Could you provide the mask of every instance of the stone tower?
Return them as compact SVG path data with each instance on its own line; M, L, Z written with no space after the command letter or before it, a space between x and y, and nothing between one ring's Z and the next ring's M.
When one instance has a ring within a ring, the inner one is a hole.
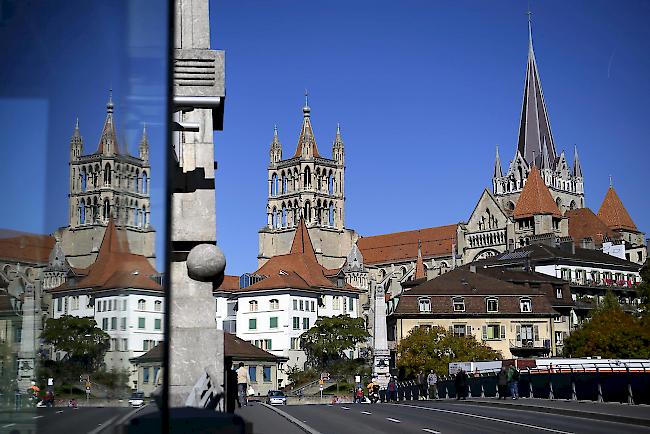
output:
M493 192L502 209L507 213L511 214L530 171L533 166L537 167L554 200L561 212L571 209L584 207L584 181L576 147L574 147L574 161L571 169L563 150L558 156L552 133L537 66L532 40L531 22L529 18L529 38L528 55L517 148L514 158L509 165L507 173L503 176L499 154L497 149L493 178Z
M300 218L304 218L314 245L319 262L326 268L341 268L358 235L352 231L345 228L345 189L344 143L338 125L332 148L332 159L320 156L311 122L311 112L306 93L303 111L303 119L296 149L293 155L287 159L282 159L282 146L275 127L269 154L268 178L267 223L259 232L259 244L258 267L274 256L288 253Z
M155 255L155 232L150 223L150 190L151 168L149 164L149 147L145 128L139 146L139 157L129 155L126 148L121 150L117 138L114 117L114 106L111 95L107 104L106 118L96 151L91 154L83 155L83 141L77 119L70 144L69 179L69 226L59 230L63 250L71 266L76 267L88 267L95 259L109 218L113 217L117 225L122 226L126 229L130 246L133 253L145 256L153 262Z

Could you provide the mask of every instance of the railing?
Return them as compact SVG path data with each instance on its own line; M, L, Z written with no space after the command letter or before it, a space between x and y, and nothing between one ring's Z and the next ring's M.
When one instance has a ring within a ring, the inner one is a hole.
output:
M550 342L550 338L543 341L531 339L524 339L520 340L510 340L510 349L544 349L548 350L551 347Z
M505 229L500 229L498 230L490 230L483 232L470 235L468 237L469 246L472 248L493 246L507 243L506 242L506 233Z
M640 283L632 280L624 280L604 279L601 281L588 280L571 280L571 285L576 286L597 288L608 289L636 289L638 286Z

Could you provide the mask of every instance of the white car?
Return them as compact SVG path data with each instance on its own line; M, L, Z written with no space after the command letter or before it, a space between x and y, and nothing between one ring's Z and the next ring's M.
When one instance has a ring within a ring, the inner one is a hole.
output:
M134 392L131 397L128 401L129 406L132 407L140 407L144 405L144 392Z
M287 398L283 391L273 390L268 392L267 399L267 404L274 405L286 405L287 403Z

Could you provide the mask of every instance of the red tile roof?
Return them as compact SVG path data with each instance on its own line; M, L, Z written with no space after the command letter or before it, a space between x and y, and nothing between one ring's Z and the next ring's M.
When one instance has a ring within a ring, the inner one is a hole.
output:
M618 237L613 231L588 208L580 208L566 211L565 216L568 217L568 225L569 235L577 242L589 237L593 240L595 244L599 245L603 243L605 237L610 239Z
M268 260L255 274L268 276L262 280L238 291L244 291L289 288L309 290L318 290L322 288L349 291L360 291L347 284L342 288L337 287L328 277L337 274L337 270L330 270L323 267L318 263L304 220L300 220L289 254L276 256Z
M240 276L236 276L226 275L225 274L223 282L221 284L217 289L220 290L229 291L238 290L240 287Z
M0 258L15 261L29 262L47 264L49 259L49 255L56 242L55 238L49 235L36 234L14 231L15 230L0 229Z
M413 260L417 258L418 240L421 240L422 255L427 258L451 255L456 238L457 225L450 225L393 233L364 237L360 238L357 243L366 264L375 264L396 262Z
M97 258L94 263L87 268L87 276L73 284L64 284L49 291L58 292L74 289L90 288L95 289L105 289L128 288L162 291L162 287L150 277L158 274L146 257L130 253L127 237L124 230L118 230L111 218L105 232Z
M607 192L598 212L598 216L610 229L626 229L634 231L638 230L637 228L613 187L610 187Z
M535 215L544 214L550 214L556 217L562 217L561 213L552 197L548 188L541 177L540 173L536 166L533 166L528 176L527 180L516 204L513 214L515 219L531 217Z

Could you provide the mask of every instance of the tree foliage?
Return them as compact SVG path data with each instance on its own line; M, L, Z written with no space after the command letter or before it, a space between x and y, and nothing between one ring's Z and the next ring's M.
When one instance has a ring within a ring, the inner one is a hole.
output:
M110 336L99 328L95 320L89 317L78 317L65 315L57 319L48 319L41 336L45 344L50 344L58 351L66 352L66 360L78 365L85 370L93 371L98 369L101 365L105 354L109 348Z
M342 359L344 351L353 349L359 343L366 341L370 335L368 333L365 328L365 324L363 318L354 318L344 315L330 317L323 317L318 319L313 327L301 335L302 345L310 363L317 367L324 367L333 362Z
M563 352L565 356L576 357L587 357L600 356L604 358L650 358L650 330L644 323L644 319L624 312L613 295L609 291L603 301L594 312L589 320L582 323L580 328L572 332L570 336L565 339Z
M421 371L427 372L433 368L439 375L447 375L449 362L493 360L502 358L501 353L478 341L472 336L457 336L441 327L433 327L429 329L418 327L411 330L408 336L400 342L397 348L398 357L397 368L404 369L406 377Z
M642 315L650 318L650 258L648 258L640 270L640 275L642 280L641 284L637 287L639 298L640 296Z

